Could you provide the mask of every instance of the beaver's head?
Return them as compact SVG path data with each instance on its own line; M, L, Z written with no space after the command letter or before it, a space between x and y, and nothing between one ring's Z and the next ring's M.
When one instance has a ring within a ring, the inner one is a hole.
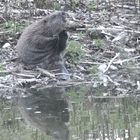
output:
M58 34L63 31L64 29L65 31L66 25L66 13L64 12L55 12L54 14L50 15L43 19L44 25L49 35L54 36L60 35Z

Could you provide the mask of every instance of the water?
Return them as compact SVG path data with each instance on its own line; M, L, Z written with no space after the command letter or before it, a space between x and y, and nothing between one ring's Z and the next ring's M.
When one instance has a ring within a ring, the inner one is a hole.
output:
M15 96L10 99L0 98L0 140L140 140L140 98L136 97L112 97L96 96L94 89L88 86L82 86L64 88L61 87L57 88L28 88L18 91L20 96L20 97Z

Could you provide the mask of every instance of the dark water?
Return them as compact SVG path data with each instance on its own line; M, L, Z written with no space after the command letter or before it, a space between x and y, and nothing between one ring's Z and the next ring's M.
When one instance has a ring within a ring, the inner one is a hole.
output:
M19 92L20 97L14 97L6 99L2 98L0 100L0 140L140 140L140 98L136 97L110 97L97 96L90 87L86 86L79 87L63 88L43 88L34 89L29 88L21 90Z

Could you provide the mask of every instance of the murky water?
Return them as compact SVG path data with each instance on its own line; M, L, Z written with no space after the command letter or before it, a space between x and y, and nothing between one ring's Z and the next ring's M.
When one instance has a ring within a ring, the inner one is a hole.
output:
M94 90L87 86L64 88L55 88L31 89L29 88L19 91L20 97L14 97L10 99L0 99L0 140L140 140L140 98L136 97L111 97L105 98L102 96L95 96Z

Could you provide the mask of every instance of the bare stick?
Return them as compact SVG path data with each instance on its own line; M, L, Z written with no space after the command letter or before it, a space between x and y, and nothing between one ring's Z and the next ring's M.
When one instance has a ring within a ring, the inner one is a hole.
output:
M140 31L133 30L129 30L122 28L109 28L102 27L98 28L91 28L87 29L90 31L95 30L101 31L99 30L108 31L119 31L117 32L122 31L130 33L136 33L140 34Z
M118 60L112 63L115 64L121 64L125 62L126 62L137 59L138 58L140 58L140 54L139 56L136 56L129 59L122 60Z
M103 73L105 73L110 67L113 62L120 54L121 53L116 53L115 57L112 58L109 63L107 67Z
M48 76L52 78L54 78L56 76L45 69L39 68L36 69Z

